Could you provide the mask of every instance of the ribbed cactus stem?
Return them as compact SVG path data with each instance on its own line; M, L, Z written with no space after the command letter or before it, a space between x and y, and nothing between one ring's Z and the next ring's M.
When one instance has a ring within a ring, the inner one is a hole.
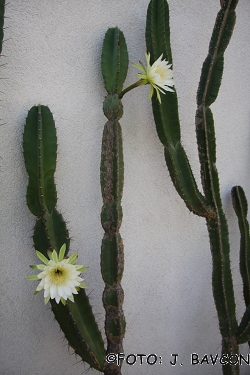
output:
M124 266L124 260L123 243L119 231L122 219L122 210L121 203L123 188L124 173L122 133L119 121L123 113L123 107L120 99L123 95L122 89L124 81L126 77L128 65L128 56L126 43L123 33L117 28L111 28L107 30L104 40L102 52L102 71L105 87L108 93L105 99L103 107L104 113L108 120L104 127L102 142L101 169L101 184L103 203L101 218L102 225L105 232L102 243L101 254L101 270L105 286L103 294L103 304L106 312L105 325L105 331L107 339L107 354L112 353L116 354L123 353L123 340L126 325L122 307L123 304L124 294L121 284L121 280ZM104 371L105 375L117 375L121 374L121 363L106 363Z
M4 33L3 29L4 25L4 21L5 5L5 0L0 0L0 55L2 52L2 48Z
M236 311L233 284L230 263L230 251L228 229L226 220L222 206L218 174L216 166L216 149L214 125L212 112L209 106L216 100L219 90L223 71L224 57L224 52L229 42L235 23L235 13L234 9L237 4L234 0L230 0L224 2L216 20L215 25L209 47L209 53L203 65L197 97L197 102L198 108L196 118L196 124L197 140L199 147L199 157L201 165L201 174L203 187L206 199L213 211L215 217L206 217L213 263L213 272L212 277L213 293L217 311L219 322L220 331L222 336L222 354L238 354L239 350L236 335L237 335L238 325L236 319ZM239 366L227 364L223 366L223 374L239 374Z
M122 112L121 107L121 103L116 94L107 96L105 103L105 114L110 119L105 125L103 133L102 146L101 169L101 182L103 201L103 205L101 217L102 226L105 232L102 243L101 256L101 269L105 286L103 294L103 302L106 313L105 326L105 330L107 338L107 353L123 353L123 345L122 343L125 331L125 320L122 308L124 296L123 290L121 286L121 281L124 265L124 260L123 243L119 231L122 219L122 209L121 204L124 174L122 138L121 126L118 120ZM104 374L115 375L121 374L120 367L116 363L107 365Z
M235 10L238 0L221 0L221 8L218 14L210 42L208 55L203 65L197 96L196 132L199 156L201 167L201 176L204 194L199 192L185 152L181 144L180 129L178 113L177 93L168 93L161 95L162 102L160 106L155 94L152 99L154 116L159 137L165 148L165 157L174 186L185 202L188 208L197 215L205 217L208 229L213 263L213 273L212 277L213 293L219 321L219 325L222 338L222 354L233 355L239 353L238 343L245 341L250 331L248 323L249 322L250 308L244 315L239 333L236 319L234 294L230 263L230 256L229 239L227 223L222 206L218 174L216 167L216 148L213 116L210 107L217 97L222 79L224 60L224 53L232 34L235 22ZM169 13L167 2L163 0L151 0L148 9L146 35L147 49L151 56L151 64L162 54L172 64L172 58L170 42ZM239 375L239 364L233 365L228 363L223 366L223 373L229 375Z
M58 253L61 246L66 243L68 253L70 241L67 228L62 216L55 208L57 201L56 189L54 179L54 174L56 166L56 157L57 145L56 130L52 114L48 107L39 105L31 108L28 114L24 131L23 144L25 164L29 177L29 181L27 191L27 204L30 210L37 218L34 230L34 234L33 238L35 249L39 251L48 257L48 250L55 249ZM96 323L88 298L84 289L80 289L78 293L75 297L75 302L67 301L65 307L61 302L58 304L52 299L51 304L55 317L66 337L69 343L80 357L92 367L103 372L104 364L104 345L101 334Z
M250 247L249 224L247 218L248 209L248 205L246 197L243 188L240 186L234 186L231 191L233 204L234 209L238 218L239 227L241 235L240 248L240 269L241 275L243 282L243 293L246 306L247 308L250 304Z

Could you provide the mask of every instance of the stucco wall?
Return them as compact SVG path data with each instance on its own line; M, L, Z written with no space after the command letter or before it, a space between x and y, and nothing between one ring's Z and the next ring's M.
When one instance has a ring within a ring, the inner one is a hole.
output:
M11 0L6 7L5 40L1 62L6 63L0 70L1 84L0 166L1 193L0 198L1 278L1 375L80 375L87 368L72 354L49 308L44 308L42 294L33 296L37 283L24 280L31 273L28 265L38 263L32 244L34 218L27 208L25 199L27 180L22 154L22 139L23 127L29 108L40 103L49 106L56 122L58 141L58 158L56 174L58 197L58 209L63 213L72 237L71 252L79 251L79 263L89 265L89 270L85 272L85 282L89 287L90 297L102 333L104 316L101 298L104 286L100 273L100 248L103 232L100 222L102 202L99 179L99 169L102 131L105 121L102 106L105 94L100 67L100 57L103 38L108 27L118 26L125 34L131 63L144 60L145 46L144 35L147 0ZM164 159L163 150L156 133L147 87L140 87L123 98L124 115L121 121L124 142L125 181L122 205L124 214L121 230L125 248L125 268L122 284L125 291L124 309L127 325L124 347L125 354L136 353L155 353L162 357L163 364L124 366L123 375L172 375L221 374L221 365L190 365L190 353L215 354L221 352L220 336L211 285L211 258L205 221L189 212L172 185ZM249 66L250 0L240 0L237 10L238 16L234 34L225 55L225 68L223 81L219 96L212 108L214 114L217 139L217 155L222 197L230 231L231 254L238 318L243 315L242 287L238 269L239 232L230 197L231 186L241 184L250 200L250 104L249 100L250 84ZM175 79L179 100L183 143L191 162L194 173L199 182L199 168L194 128L195 101L201 66L206 54L215 18L220 5L218 0L169 0L171 20L171 34ZM135 82L137 70L130 64L125 86ZM170 366L171 353L178 353L183 366ZM241 374L247 374L249 370L245 365ZM242 346L241 353L247 353L248 347Z

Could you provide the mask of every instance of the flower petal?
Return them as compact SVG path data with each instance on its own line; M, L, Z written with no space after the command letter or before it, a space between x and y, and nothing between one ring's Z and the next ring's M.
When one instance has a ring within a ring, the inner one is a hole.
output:
M46 264L44 265L48 265L48 261L49 262L47 258L41 253L38 251L36 251L36 253L39 259L44 263Z
M145 74L147 73L145 68L143 64L142 63L138 64L136 63L132 63L132 65L133 65Z
M26 277L26 280L39 280L39 279L37 275L34 275Z
M75 263L78 257L78 253L74 253L76 254L73 254L69 257L68 262L68 263L73 264Z
M52 260L56 263L58 263L58 255L56 251L54 250L53 249L52 256Z
M58 260L59 260L59 262L63 260L65 255L66 249L66 244L63 244L61 248L60 248Z
M50 294L49 296L47 296L44 300L45 306L47 304L50 298Z
M75 268L76 266L76 270L82 272L89 268L88 266L76 265Z

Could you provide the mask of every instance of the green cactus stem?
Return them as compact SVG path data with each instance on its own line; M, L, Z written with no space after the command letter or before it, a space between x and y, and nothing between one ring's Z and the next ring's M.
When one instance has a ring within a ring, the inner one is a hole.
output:
M238 354L238 345L236 337L238 327L235 312L235 303L232 278L230 266L230 253L227 222L222 207L220 192L218 173L216 167L216 151L214 125L212 112L209 106L215 101L220 87L223 71L224 57L224 53L233 31L236 17L234 8L236 7L237 2L230 0L222 3L222 7L218 14L210 42L208 55L203 65L197 96L196 130L201 168L201 178L204 191L207 201L214 211L215 216L207 219L207 224L213 261L213 271L212 280L214 297L218 315L220 329L222 337L222 353ZM231 366L228 364L222 367L225 374L235 373L239 373L239 366Z
M181 144L180 129L178 110L177 94L169 92L161 96L162 104L159 103L155 94L152 98L153 111L158 135L160 140L164 146L166 162L174 185L178 193L182 197L190 211L206 219L213 262L213 271L212 280L214 299L218 315L220 331L222 336L222 354L234 355L239 353L238 344L249 340L249 326L250 312L247 308L239 328L236 320L233 284L230 265L228 228L221 201L218 173L216 167L216 147L213 115L210 106L217 97L221 83L224 61L224 53L233 31L236 16L235 11L238 0L223 0L215 24L210 43L208 55L203 65L197 96L196 133L201 171L201 177L204 193L199 192L185 152ZM152 64L163 52L163 57L172 64L172 58L170 42L169 11L166 0L151 0L148 9L147 15L146 38L147 50L150 54ZM247 270L245 250L242 250L241 266L245 281L244 294L249 295L249 281L247 277ZM227 364L223 366L223 374L239 374L239 366ZM241 214L240 227L246 226L245 216ZM239 195L238 190L234 194L239 206Z
M0 0L0 55L2 52L2 47L4 35L4 21L5 5L5 0Z
M31 108L28 114L24 131L23 141L24 159L29 178L26 197L28 206L30 210L37 218L34 230L34 234L33 238L35 249L39 251L48 257L48 251L55 249L58 253L61 246L65 243L68 254L70 241L67 228L62 216L55 208L57 201L57 196L54 178L54 174L56 166L56 159L57 145L56 130L53 117L48 107L39 105ZM80 289L79 293L75 297L75 303L68 301L65 306L60 302L58 305L54 300L50 300L53 312L57 321L71 346L80 357L92 367L103 372L105 356L103 341L92 311L88 298L84 289Z
M240 271L243 283L243 294L246 306L246 310L243 317L238 329L237 338L239 345L248 341L250 347L250 284L250 243L249 224L247 218L248 209L248 205L246 197L243 188L240 186L234 186L231 192L234 210L238 218L238 222L241 236L240 243Z
M124 260L123 243L119 231L122 219L122 210L121 203L123 186L124 174L122 135L121 127L119 121L123 113L122 105L119 95L122 90L123 83L126 77L128 64L128 57L125 39L122 32L117 28L110 28L106 33L103 45L102 56L102 71L104 79L105 87L108 93L103 106L104 113L108 120L104 127L102 142L101 169L101 184L103 203L101 218L102 225L105 232L102 243L101 256L101 270L105 286L103 297L103 303L106 313L105 326L105 330L107 338L107 353L123 353L123 347L122 343L125 332L125 320L122 308L124 293L120 283L122 276L124 264ZM104 373L111 375L117 375L121 374L121 364L107 364Z
M161 96L162 105L159 103L155 94L152 96L153 110L157 132L160 140L164 146L165 150L165 157L171 178L176 189L190 210L200 216L205 216L209 215L210 209L207 205L205 199L199 191L189 164L189 162L181 143L180 123L179 118L177 93L168 92ZM169 12L168 4L165 0L157 1L154 0L149 3L147 15L146 36L147 52L150 52L151 66L163 53L163 59L165 59L171 64L173 64L170 43Z
M249 224L247 218L248 206L245 194L243 188L240 186L233 187L231 192L232 196L233 206L238 219L239 226L241 235L240 248L240 269L241 275L243 282L243 291L246 307L250 306L250 247Z

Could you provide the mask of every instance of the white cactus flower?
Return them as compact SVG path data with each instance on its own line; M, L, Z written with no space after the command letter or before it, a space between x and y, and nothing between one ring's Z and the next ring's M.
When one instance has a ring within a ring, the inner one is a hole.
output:
M174 86L173 74L173 70L170 69L172 65L167 63L169 62L162 58L163 54L154 62L152 66L150 64L150 53L146 54L147 68L140 62L140 64L134 63L132 64L142 71L142 73L138 73L138 76L141 80L141 84L150 84L150 89L149 98L151 98L153 94L154 90L156 90L158 100L161 104L160 92L164 94L166 93L166 91L174 92L174 90L170 87Z
M81 282L84 280L79 276L81 272L87 269L88 267L80 265L74 265L77 259L77 252L68 258L64 259L66 248L66 243L61 248L58 256L57 251L49 252L50 261L43 254L38 251L36 251L38 258L45 264L33 265L30 267L41 271L38 275L29 276L25 279L30 280L41 280L35 292L35 295L44 289L44 295L45 305L49 300L50 298L55 300L57 304L61 301L64 305L67 299L74 302L73 294L77 294L80 287L81 288L87 288L87 286Z

